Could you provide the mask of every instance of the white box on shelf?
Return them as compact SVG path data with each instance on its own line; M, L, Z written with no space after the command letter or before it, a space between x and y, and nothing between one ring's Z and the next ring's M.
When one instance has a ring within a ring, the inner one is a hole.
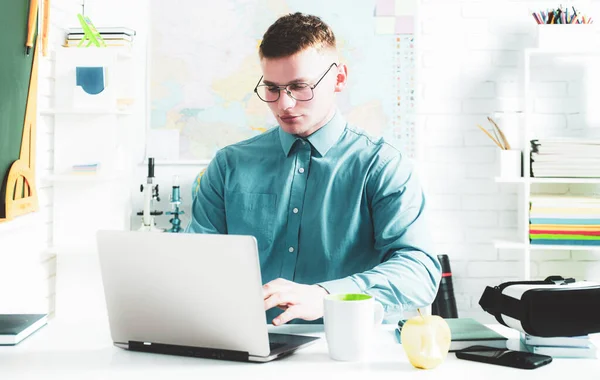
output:
M543 49L580 50L588 50L598 48L599 44L597 36L597 32L594 24L543 24L537 26L537 47Z
M133 61L123 57L118 49L104 48L61 48L56 52L56 95L54 109L102 109L106 110L117 109L121 110L126 109L133 103L132 91L133 85L131 72ZM93 79L102 80L105 87L102 91L96 94L90 94L82 89L83 85Z
M110 69L102 66L78 66L75 67L75 80L73 88L73 102L72 107L75 109L111 109L115 108L117 103L114 89L109 77Z
M497 149L497 177L501 179L516 179L521 178L522 174L522 159L521 161L522 154L520 150L505 150Z

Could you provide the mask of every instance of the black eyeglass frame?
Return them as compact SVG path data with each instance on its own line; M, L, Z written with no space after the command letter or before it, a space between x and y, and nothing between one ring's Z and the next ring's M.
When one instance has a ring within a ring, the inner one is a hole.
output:
M331 69L334 66L338 67L338 64L334 62L328 68L316 83L312 85L302 82L292 83L285 85L278 86L272 85L260 84L264 76L261 76L259 80L254 89L254 91L261 101L269 103L277 102L281 96L281 90L285 90L286 94L296 101L311 101L314 97L314 90L318 85L321 82ZM293 85L305 85L311 89L311 97L308 99L298 99L294 97L288 87ZM277 87L279 90L277 98L269 101L264 99L259 95L258 90L259 87Z

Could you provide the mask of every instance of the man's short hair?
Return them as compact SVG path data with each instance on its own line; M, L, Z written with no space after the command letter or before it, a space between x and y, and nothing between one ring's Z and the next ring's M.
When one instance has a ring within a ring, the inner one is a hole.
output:
M260 58L275 58L291 56L307 48L312 47L319 49L329 48L336 49L336 43L334 34L330 27L317 16L309 15L296 12L281 17L271 25L265 33L259 49Z

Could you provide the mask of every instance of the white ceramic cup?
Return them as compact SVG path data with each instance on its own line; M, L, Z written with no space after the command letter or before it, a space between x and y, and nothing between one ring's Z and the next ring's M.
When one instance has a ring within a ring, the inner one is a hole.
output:
M324 325L329 354L332 359L343 361L361 361L367 359L371 350L372 343L375 327L382 323L384 314L382 305L371 296L366 294L335 294L324 297Z

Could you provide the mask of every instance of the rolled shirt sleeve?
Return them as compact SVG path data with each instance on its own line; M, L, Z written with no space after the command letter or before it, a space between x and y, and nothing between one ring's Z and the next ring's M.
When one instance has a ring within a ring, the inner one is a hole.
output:
M435 298L441 276L441 267L434 252L433 242L426 221L426 203L422 189L408 160L397 154L386 161L378 168L367 184L367 192L370 196L375 244L375 249L381 253L385 260L372 269L337 280L318 283L330 293L364 293L374 296L383 306L386 313L396 313L423 307L430 305Z

